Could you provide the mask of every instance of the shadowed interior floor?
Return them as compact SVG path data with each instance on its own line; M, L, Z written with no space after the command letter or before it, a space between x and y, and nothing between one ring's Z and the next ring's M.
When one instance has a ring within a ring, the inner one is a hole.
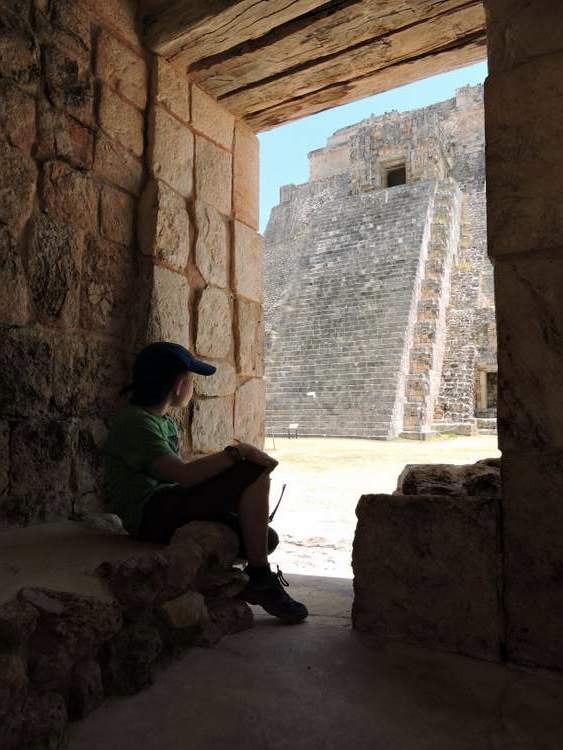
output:
M311 618L300 626L286 627L258 613L255 629L224 639L215 650L193 649L183 658L158 672L152 687L135 696L114 701L71 727L70 750L111 750L123 747L138 750L233 750L255 748L262 750L302 749L413 750L559 750L563 745L563 680L557 676L423 650L400 644L384 644L351 631L349 618L352 596L350 580L290 575L291 592L310 606Z

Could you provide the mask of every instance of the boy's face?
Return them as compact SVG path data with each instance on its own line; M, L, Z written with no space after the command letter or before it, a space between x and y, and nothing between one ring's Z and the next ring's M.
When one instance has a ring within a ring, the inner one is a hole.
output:
M176 382L172 395L172 399L171 406L175 408L183 408L188 405L193 395L194 386L193 383L193 375L190 373L179 377Z

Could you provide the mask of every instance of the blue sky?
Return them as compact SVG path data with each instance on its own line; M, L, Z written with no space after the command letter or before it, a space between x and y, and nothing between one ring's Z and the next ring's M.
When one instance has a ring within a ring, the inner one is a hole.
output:
M327 139L335 130L355 123L373 114L381 114L393 110L403 111L423 107L452 97L457 89L464 85L482 83L487 75L487 66L484 62L461 69L429 78L311 116L264 133L259 134L261 153L260 198L260 231L264 232L272 207L279 202L279 187L286 184L307 182L308 176L308 152L325 145Z

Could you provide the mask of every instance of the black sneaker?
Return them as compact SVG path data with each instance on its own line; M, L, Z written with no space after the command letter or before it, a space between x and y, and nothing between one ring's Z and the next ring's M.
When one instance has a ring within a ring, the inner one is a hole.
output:
M245 589L238 594L239 598L249 603L261 606L265 611L289 624L301 622L308 616L308 611L305 605L291 598L285 589L289 584L278 567L277 573L271 572L259 578L251 579Z

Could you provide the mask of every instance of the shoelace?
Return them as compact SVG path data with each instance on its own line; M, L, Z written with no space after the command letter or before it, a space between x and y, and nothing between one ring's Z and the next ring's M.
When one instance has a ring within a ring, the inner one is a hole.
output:
M280 584L285 587L289 587L289 583L285 578L282 571L280 570L279 566L275 566L277 567L277 571L274 575Z

